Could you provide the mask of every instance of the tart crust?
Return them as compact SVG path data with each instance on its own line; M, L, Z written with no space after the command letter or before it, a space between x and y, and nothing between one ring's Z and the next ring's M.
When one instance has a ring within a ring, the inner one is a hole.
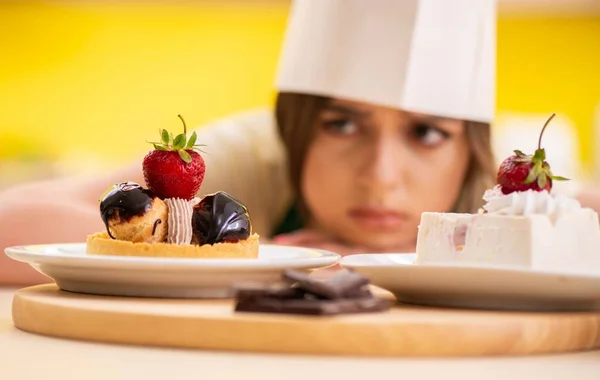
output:
M136 243L120 240L114 240L105 232L100 232L87 236L86 252L90 254L103 255L124 256L165 257L200 258L247 258L249 259L258 258L259 244L259 235L253 234L247 239L234 243L217 243L213 245L208 244L200 245L178 245L166 243Z

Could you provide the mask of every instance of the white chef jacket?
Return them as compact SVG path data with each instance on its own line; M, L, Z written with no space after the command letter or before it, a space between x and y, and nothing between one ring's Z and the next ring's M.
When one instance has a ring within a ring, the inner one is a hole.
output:
M254 231L262 236L269 237L285 217L293 202L284 147L279 138L273 111L269 109L259 109L235 114L200 127L195 130L198 136L196 143L207 145L201 148L206 165L205 179L198 193L198 197L218 191L225 191L242 201L248 208Z

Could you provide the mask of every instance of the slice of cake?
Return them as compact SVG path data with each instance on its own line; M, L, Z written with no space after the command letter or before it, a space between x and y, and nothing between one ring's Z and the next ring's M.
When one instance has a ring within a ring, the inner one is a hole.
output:
M418 264L446 264L500 266L518 266L536 270L585 272L600 271L600 229L598 215L594 210L582 207L577 201L565 196L551 194L552 180L566 180L564 178L552 175L549 164L545 161L545 153L538 142L538 148L533 156L526 155L519 151L504 161L500 167L497 178L497 185L484 193L485 204L478 214L437 213L427 212L422 214L416 249ZM542 130L542 134L548 123L551 117Z
M419 229L416 253L418 263L451 263L519 266L542 270L593 270L600 271L600 231L597 213L590 209L579 207L576 201L567 198L555 197L544 191L536 194L531 190L526 192L517 192L495 198L496 202L522 203L524 207L514 208L509 207L478 214L423 213ZM493 209L494 202L489 202L485 207Z

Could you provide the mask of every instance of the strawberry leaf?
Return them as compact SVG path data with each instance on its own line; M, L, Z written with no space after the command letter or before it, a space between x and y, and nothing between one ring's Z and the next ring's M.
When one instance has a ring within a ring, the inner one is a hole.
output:
M514 150L514 153L519 157L526 157L526 156L522 151L518 150Z
M562 181L567 181L571 179L569 179L561 176L557 176L552 175L548 176L553 180Z
M546 186L547 182L547 178L545 173L543 173L538 177L537 182L537 183L540 189L544 188Z
M186 149L190 149L195 146L194 145L197 139L197 135L196 132L193 132L188 141L187 146L186 144Z
M186 138L185 134L180 134L176 136L173 143L173 148L174 150L178 150L183 149L186 143Z
M204 145L196 145L192 148L191 148L192 150L198 152L198 153L209 154L198 147L200 146L206 146Z
M169 133L167 130L161 129L160 128L161 139L164 144L169 144L170 140L169 139Z
M535 167L529 171L528 175L524 181L525 184L529 184L534 182L536 180L538 172L537 171Z
M158 150L165 151L169 150L162 145L158 145L160 144L153 143L154 148Z
M543 162L546 158L545 154L545 150L543 148L541 149L537 149L534 154L533 158L534 162Z
M183 150L178 150L178 153L181 159L187 163L189 163L193 160L192 159L190 155L187 151Z

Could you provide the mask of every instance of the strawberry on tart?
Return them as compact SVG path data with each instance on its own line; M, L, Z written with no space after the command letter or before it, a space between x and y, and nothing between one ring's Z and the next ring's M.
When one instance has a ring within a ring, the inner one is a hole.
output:
M515 154L505 159L499 167L495 186L484 193L485 204L478 214L424 212L421 217L416 248L418 264L443 264L512 266L540 270L566 270L585 271L600 266L600 231L598 215L594 210L582 207L576 200L563 195L551 194L553 180L568 180L552 174L545 152L541 145L541 139L546 127L554 115L545 123L540 134L537 149L532 156L515 149Z
M143 173L147 189L134 182L125 182L113 185L100 199L100 214L107 230L87 236L86 249L88 254L131 256L209 258L258 258L259 236L252 231L251 220L246 206L232 195L221 191L200 198L196 196L205 176L205 164L196 143L196 132L187 138L185 121L179 116L183 122L185 132L174 137L167 130L161 130L161 143L153 143L154 149L147 154L143 161Z

